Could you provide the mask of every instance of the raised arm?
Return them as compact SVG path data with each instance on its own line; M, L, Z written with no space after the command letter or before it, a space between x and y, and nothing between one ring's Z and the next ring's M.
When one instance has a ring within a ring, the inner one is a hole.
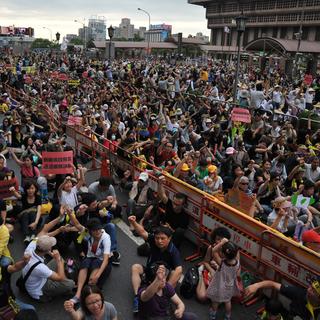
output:
M20 166L21 166L25 163L19 159L16 155L12 148L9 148L9 151L13 158L16 163Z
M134 216L130 216L128 219L130 224L134 227L135 231L146 241L148 238L149 233L145 230L143 226L136 221L136 217Z
M162 202L162 203L166 204L168 201L168 196L167 196L165 191L163 185L165 181L165 176L160 176L158 179L158 189L159 197Z

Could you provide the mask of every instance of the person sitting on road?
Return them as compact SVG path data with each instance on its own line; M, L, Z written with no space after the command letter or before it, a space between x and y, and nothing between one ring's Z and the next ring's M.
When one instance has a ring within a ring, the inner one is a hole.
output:
M186 196L181 193L176 193L171 201L166 194L163 185L165 181L165 177L161 176L158 181L159 181L158 189L159 196L162 202L165 206L165 211L164 215L161 215L160 222L163 225L169 228L172 232L172 241L178 250L179 249L184 238L184 235L187 229L189 222L189 215L185 212L184 207L186 203Z
M111 245L110 236L105 232L101 223L99 219L94 218L89 220L87 227L90 235L86 237L87 251L85 258L81 262L78 278L76 295L70 300L75 303L75 304L79 302L82 289L86 282L89 274L89 285L94 285L98 284L101 288L111 271L111 264L109 259L110 255L110 249Z
M0 267L6 267L11 264L12 260L9 248L8 247L10 237L9 230L5 223L4 224L4 220L0 215Z
M22 276L25 277L31 267L38 263L39 263L32 271L25 283L26 290L30 297L40 302L47 302L58 296L65 294L71 294L75 285L73 280L67 279L64 270L64 262L58 250L51 250L57 243L56 239L47 235L43 235L30 243L24 253L31 255L30 261L28 263L22 270ZM48 253L53 259L46 265L44 262L44 258Z
M70 300L65 301L64 306L67 313L69 313L71 320L88 320L92 319L113 320L117 320L117 312L113 304L105 301L102 291L95 285L87 285L81 290L80 305L81 307L76 311L74 301Z
M82 204L75 208L76 218L80 223L85 228L90 218L97 218L104 227L104 230L109 234L111 242L111 258L112 264L116 265L120 265L120 259L121 255L118 251L117 234L116 230L116 226L110 221L113 217L112 213L105 208L110 204L108 200L98 202L95 194L88 192L90 193L83 193L81 197L82 197Z
M63 205L67 205L72 209L74 209L78 204L78 198L77 196L78 192L83 185L85 180L84 175L86 168L82 167L84 168L80 168L80 177L78 181L76 181L76 183L73 187L72 181L73 177L67 176L61 185L59 186L57 194L58 194L60 204Z
M149 177L147 172L140 173L138 181L134 181L131 189L129 193L129 197L127 209L127 215L129 216L133 214L140 220L143 216L148 207L152 204L152 200L154 199L153 193L151 189L148 185L148 181Z
M154 230L153 234L149 234L136 220L136 216L130 216L129 221L130 223L141 237L150 244L150 253L148 258L146 268L139 264L134 264L131 269L131 275L133 288L135 296L133 306L133 312L136 313L139 311L139 300L137 294L142 281L141 277L144 273L154 262L163 261L169 270L169 274L168 283L175 288L182 274L182 263L180 253L172 242L172 232L168 227L161 226Z
M174 288L167 281L167 276L169 272L164 265L155 264L148 276L148 285L141 286L138 291L139 303L140 303L139 320L158 319L173 319L192 320L196 320L199 318L194 314L189 312L185 312L185 305L176 293Z
M99 180L94 182L89 186L88 191L96 195L98 201L108 200L109 204L106 208L107 210L111 212L114 217L121 217L121 206L119 206L114 188L112 184L112 182L111 178L107 177L100 177Z
M307 320L311 320L318 319L320 312L320 276L318 276L309 286L308 288L304 288L296 286L291 285L283 284L269 280L265 280L257 283L252 284L245 289L245 299L253 297L259 289L274 289L282 295L291 300L288 319L293 319L293 317L298 316L302 319Z
M13 264L12 260L10 265L0 267L0 276L1 274L0 283L0 309L9 305L16 305L20 310L29 309L35 309L31 304L27 304L16 298L12 289L11 284L11 278L12 274L19 271L29 262L30 256L26 255L22 259L14 263Z

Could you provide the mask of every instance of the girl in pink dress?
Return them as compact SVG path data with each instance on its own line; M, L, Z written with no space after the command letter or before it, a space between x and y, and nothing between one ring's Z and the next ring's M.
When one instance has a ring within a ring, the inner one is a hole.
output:
M213 253L215 256L215 261L218 261L219 267L215 273L209 284L207 291L207 297L211 300L212 304L212 308L210 309L209 318L211 320L215 320L219 304L224 302L226 311L225 320L231 320L231 301L232 297L240 295L240 291L237 284L237 277L240 271L240 264L238 254L238 248L235 244L224 238L224 239L213 248ZM218 253L220 250L220 248L223 255L222 259Z

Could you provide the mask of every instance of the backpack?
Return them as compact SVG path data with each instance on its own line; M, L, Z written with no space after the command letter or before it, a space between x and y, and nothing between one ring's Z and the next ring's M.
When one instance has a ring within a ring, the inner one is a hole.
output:
M187 271L180 287L180 292L181 296L187 299L189 299L193 297L196 291L196 287L197 287L199 281L199 277L198 268L196 267L192 267L187 270Z

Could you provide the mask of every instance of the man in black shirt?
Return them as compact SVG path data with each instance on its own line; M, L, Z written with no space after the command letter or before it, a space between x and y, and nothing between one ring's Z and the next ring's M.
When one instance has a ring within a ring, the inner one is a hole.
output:
M141 264L133 264L131 273L132 283L135 296L133 307L133 312L138 313L138 290L141 284L141 276L155 263L161 261L170 271L168 281L173 287L175 287L182 274L182 263L180 253L173 243L171 242L172 234L171 230L167 227L161 226L156 229L153 234L149 234L136 220L136 216L130 216L129 221L136 231L150 246L150 252L145 269Z
M159 178L159 191L158 189L160 200L161 198L162 203L166 205L164 214L160 220L161 224L169 228L173 233L172 240L178 250L184 238L184 235L189 223L189 216L184 210L184 206L186 201L186 197L184 194L180 193L175 194L172 201L168 197L165 192L163 185L165 179L164 175Z
M246 288L245 293L245 297L251 297L260 289L268 288L277 290L281 294L291 300L290 309L290 316L298 316L305 320L317 320L320 313L320 276L318 276L317 280L313 281L308 288L304 288L290 285L285 285L272 281L267 280L256 283L251 285Z

